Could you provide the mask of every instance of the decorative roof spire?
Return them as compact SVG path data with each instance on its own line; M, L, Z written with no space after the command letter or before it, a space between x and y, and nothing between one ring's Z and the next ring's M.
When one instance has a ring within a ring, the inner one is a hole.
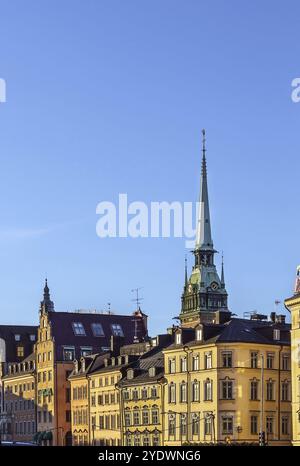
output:
M185 255L185 286L187 286L188 282L187 266L187 258Z
M54 304L51 300L50 297L50 293L48 285L47 278L45 279L45 283L43 295L43 301L41 301L41 311L46 311L46 312L50 311L54 311Z
M196 242L195 249L213 250L213 243L211 235L210 213L209 208L208 188L207 181L206 151L206 142L205 131L203 128L202 133L202 165L201 172L200 193L198 215L197 227L196 236Z
M47 277L45 280L44 293L44 300L50 299L50 294L48 285L47 281Z

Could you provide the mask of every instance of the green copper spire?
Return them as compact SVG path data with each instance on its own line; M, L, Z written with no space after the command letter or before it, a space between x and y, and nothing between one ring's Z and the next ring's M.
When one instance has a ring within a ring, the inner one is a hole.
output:
M209 206L208 190L207 177L206 154L206 144L205 131L203 128L202 133L202 165L200 187L200 192L199 205L197 225L196 236L196 240L195 249L213 250L213 243L211 233L210 215Z
M195 262L189 279L187 279L187 269L185 269L185 283L182 298L181 312L179 317L182 326L192 326L196 325L200 322L216 322L220 312L230 315L227 302L227 292L225 287L224 266L223 257L222 260L222 266L221 279L218 273L214 260L214 256L216 252L213 245L211 230L207 177L205 130L202 130L202 162L199 206L197 224L195 249L193 251Z

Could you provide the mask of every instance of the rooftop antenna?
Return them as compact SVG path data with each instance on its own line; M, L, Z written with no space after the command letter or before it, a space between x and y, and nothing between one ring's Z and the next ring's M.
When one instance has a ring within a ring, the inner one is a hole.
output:
M279 306L281 303L281 301L277 299L276 299L274 303L275 305L275 309L277 314L277 311L279 307Z
M140 307L140 302L144 299L139 297L139 290L143 289L141 288L143 287L138 287L133 289L130 291L136 294L136 297L131 301L136 302L136 310L139 311ZM139 341L138 334L138 323L135 313L133 318L134 324L134 338L133 342L136 343L140 342Z
M136 309L139 310L141 301L144 299L139 296L139 290L140 290L144 287L137 287L139 288L135 288L130 291L136 294L136 296L132 301L136 303Z

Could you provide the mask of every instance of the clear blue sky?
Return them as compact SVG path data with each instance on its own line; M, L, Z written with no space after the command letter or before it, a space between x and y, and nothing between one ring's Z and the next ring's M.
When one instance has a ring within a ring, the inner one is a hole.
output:
M57 310L84 308L105 309L109 300L114 310L125 313L133 311L131 288L142 286L143 309L150 315L150 333L162 332L179 312L184 273L184 239L99 239L95 232L97 203L103 200L116 200L119 193L128 193L129 200L156 201L194 201L198 198L202 126L207 130L207 152L213 236L216 248L225 254L226 279L231 311L240 315L253 309L269 314L274 308L274 299L282 300L292 292L296 266L300 263L299 239L300 105L291 101L291 80L300 75L300 55L299 2L242 1L114 0L19 1L1 2L0 55L0 77L7 81L7 103L0 106L0 323L36 323L46 273Z

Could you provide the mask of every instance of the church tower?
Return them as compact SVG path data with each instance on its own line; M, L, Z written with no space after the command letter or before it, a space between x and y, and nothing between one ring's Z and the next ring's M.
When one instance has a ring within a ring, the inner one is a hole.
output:
M219 276L214 261L214 256L217 251L214 248L211 231L207 177L206 148L205 129L202 132L203 139L202 144L202 162L199 205L196 234L195 248L193 251L195 261L190 278L188 280L187 267L185 265L185 283L182 298L182 306L179 318L182 326L187 327L193 327L200 323L205 322L218 323L223 320L228 320L231 314L227 306L227 294L225 285L223 257L222 264L221 279Z

